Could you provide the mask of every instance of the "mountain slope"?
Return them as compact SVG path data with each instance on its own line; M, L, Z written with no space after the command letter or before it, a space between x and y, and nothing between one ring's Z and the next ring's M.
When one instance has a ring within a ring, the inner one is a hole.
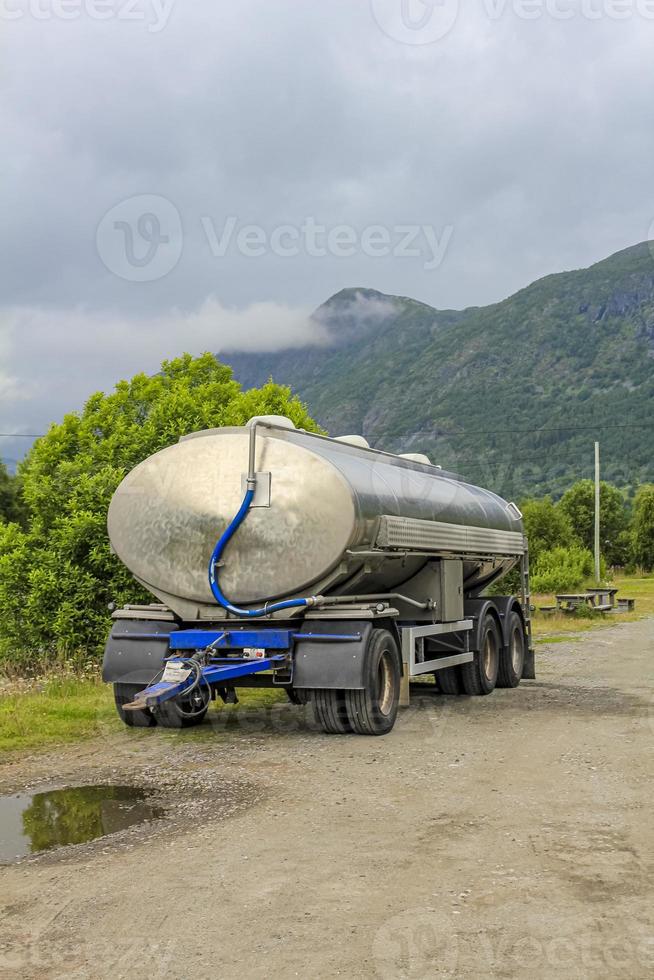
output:
M457 311L440 311L412 300L362 289L342 290L313 314L327 330L328 344L263 355L221 353L243 385L260 384L268 378L291 385L307 403L312 414L333 434L361 431L373 445L396 451L427 451L435 461L501 493L515 496L533 492L561 492L572 480L591 475L593 439L601 440L604 476L625 487L653 478L654 428L651 421L654 390L654 255L645 242L583 270L550 275L493 306Z

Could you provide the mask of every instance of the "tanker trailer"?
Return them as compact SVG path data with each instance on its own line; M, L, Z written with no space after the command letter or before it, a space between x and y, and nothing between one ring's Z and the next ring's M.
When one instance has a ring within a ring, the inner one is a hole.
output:
M253 418L247 425L195 432L143 461L125 477L112 498L107 518L113 551L157 602L115 609L103 665L103 680L113 684L118 714L128 726L184 727L199 724L215 698L234 704L239 687L282 687L294 703L312 702L317 721L326 732L383 735L393 728L399 705L409 705L411 678L430 673L444 694L484 695L535 676L529 612L528 553L519 508L441 469L419 454L397 455L370 448L361 436L331 438L296 429L288 418L269 416ZM484 597L484 590L518 564L521 570L521 596Z

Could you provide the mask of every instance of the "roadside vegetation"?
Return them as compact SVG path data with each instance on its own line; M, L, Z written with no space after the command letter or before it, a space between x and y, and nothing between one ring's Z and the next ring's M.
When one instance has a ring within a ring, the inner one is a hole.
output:
M97 672L90 676L62 672L42 678L34 678L22 683L16 678L4 682L4 690L0 687L0 753L20 749L43 748L98 735L107 730L118 731L121 725L115 711L111 687L102 683Z

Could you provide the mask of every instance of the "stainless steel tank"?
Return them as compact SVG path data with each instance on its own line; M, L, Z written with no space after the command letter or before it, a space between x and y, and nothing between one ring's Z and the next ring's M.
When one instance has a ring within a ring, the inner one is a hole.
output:
M257 492L252 509L228 546L219 573L222 590L232 602L244 605L297 596L387 592L398 588L435 555L464 558L464 582L469 595L511 567L524 547L523 529L518 510L489 491L467 484L438 467L293 429L257 428L256 449ZM214 545L241 506L248 467L249 431L248 427L209 430L192 435L146 459L125 477L113 496L108 515L109 538L117 555L141 583L185 619L208 619L218 611L208 584L207 567Z

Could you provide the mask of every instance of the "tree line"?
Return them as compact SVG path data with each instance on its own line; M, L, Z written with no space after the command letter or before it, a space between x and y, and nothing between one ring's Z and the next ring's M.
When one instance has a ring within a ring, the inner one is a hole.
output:
M521 508L528 539L532 573L531 580L533 592L547 593L577 588L594 572L595 489L593 480L581 480L568 489L557 503L549 497L522 501ZM600 485L600 551L603 578L609 567L621 566L632 572L638 567L650 572L654 567L654 484L640 485L631 504L617 487L603 481Z

